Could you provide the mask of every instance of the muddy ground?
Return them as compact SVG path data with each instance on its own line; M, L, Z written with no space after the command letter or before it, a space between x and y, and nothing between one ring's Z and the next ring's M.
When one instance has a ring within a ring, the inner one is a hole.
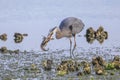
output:
M13 54L5 53L0 53L0 80L120 80L120 70L109 70L107 71L108 73L107 75L96 75L92 68L92 73L87 75L79 76L77 76L77 74L81 69L80 70L76 72L72 72L63 76L58 76L57 73L56 69L58 65L59 65L61 61L66 60L70 60L71 58L69 56L69 50L59 50L44 52L36 51L33 50L29 51L20 51L19 54L11 53ZM115 55L119 55L120 57L120 47L101 47L87 48L87 49L80 47L79 49L78 47L74 53L75 57L74 60L76 60L78 62L84 61L91 62L92 58L92 57L99 56L103 57L104 60L108 62L112 60L114 60L113 59ZM45 71L43 68L43 64L42 66L43 61L47 60L48 59L49 59L53 61L52 67L51 71ZM35 70L32 68L36 68ZM114 74L108 74L111 73L113 73Z

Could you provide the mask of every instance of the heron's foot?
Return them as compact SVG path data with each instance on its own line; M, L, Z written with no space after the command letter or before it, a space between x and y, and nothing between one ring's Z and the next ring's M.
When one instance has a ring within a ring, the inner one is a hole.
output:
M72 52L73 58L75 58L74 52L73 54Z
M72 51L72 55L74 55L75 47L74 47Z
M71 56L70 55L70 59L74 60L73 59L76 57Z
M73 53L70 53L70 58L72 59L76 58L75 57Z
M72 58L72 54L70 50L70 58Z

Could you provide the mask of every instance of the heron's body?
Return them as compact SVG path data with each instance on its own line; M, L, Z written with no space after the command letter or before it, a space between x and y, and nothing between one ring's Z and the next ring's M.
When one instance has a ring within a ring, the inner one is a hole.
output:
M84 27L84 23L79 19L74 17L67 17L69 18L65 18L60 24L59 27L55 27L51 30L49 35L48 36L43 42L44 45L45 41L44 43L45 40L47 43L47 39L49 41L51 37L53 33L56 33L56 37L57 39L61 39L61 38L65 37L69 38L70 42L70 54L71 52L72 42L71 37L74 37L74 47L72 51L72 54L76 46L76 36L75 38L76 34L77 34L81 32ZM42 49L45 50L43 47L42 45ZM52 31L52 34L51 33Z
M60 23L59 28L61 32L62 35L61 38L64 37L71 37L75 35L76 35L76 34L81 32L84 26L84 24L80 19L72 17L67 17L69 18L66 18Z

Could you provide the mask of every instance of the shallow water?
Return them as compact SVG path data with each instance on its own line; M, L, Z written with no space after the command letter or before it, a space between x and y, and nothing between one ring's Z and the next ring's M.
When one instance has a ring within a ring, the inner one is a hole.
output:
M34 80L62 80L60 79L67 80L65 79L72 80L90 80L91 77L94 77L95 80L120 80L120 70L116 71L115 75L100 76L96 75L93 71L90 75L85 75L81 77L76 76L77 72L73 72L68 74L64 76L58 76L56 71L56 67L59 65L62 60L66 60L70 59L69 54L68 56L69 52L68 50L57 50L55 51L43 52L37 51L21 52L18 54L11 54L7 53L3 54L1 52L0 57L0 80ZM74 51L75 58L73 58L79 62L80 62L84 60L90 62L94 56L101 56L107 61L112 60L115 55L120 55L120 47L113 47L109 48L105 47L101 48L99 47L95 47L87 49L85 49L81 47L82 48L77 48L75 52ZM53 60L52 70L50 71L44 71L42 64L43 61L49 59ZM34 70L32 70L32 65L33 65L37 68Z

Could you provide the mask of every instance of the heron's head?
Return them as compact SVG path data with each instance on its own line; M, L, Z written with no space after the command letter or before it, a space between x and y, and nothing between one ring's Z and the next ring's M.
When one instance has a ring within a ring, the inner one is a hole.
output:
M41 45L41 49L44 51L48 51L50 49L45 49L45 48L50 40L54 40L53 39L52 35L54 34L56 27L54 27L54 28L49 31L51 32L49 32L47 37L44 37L42 42Z

